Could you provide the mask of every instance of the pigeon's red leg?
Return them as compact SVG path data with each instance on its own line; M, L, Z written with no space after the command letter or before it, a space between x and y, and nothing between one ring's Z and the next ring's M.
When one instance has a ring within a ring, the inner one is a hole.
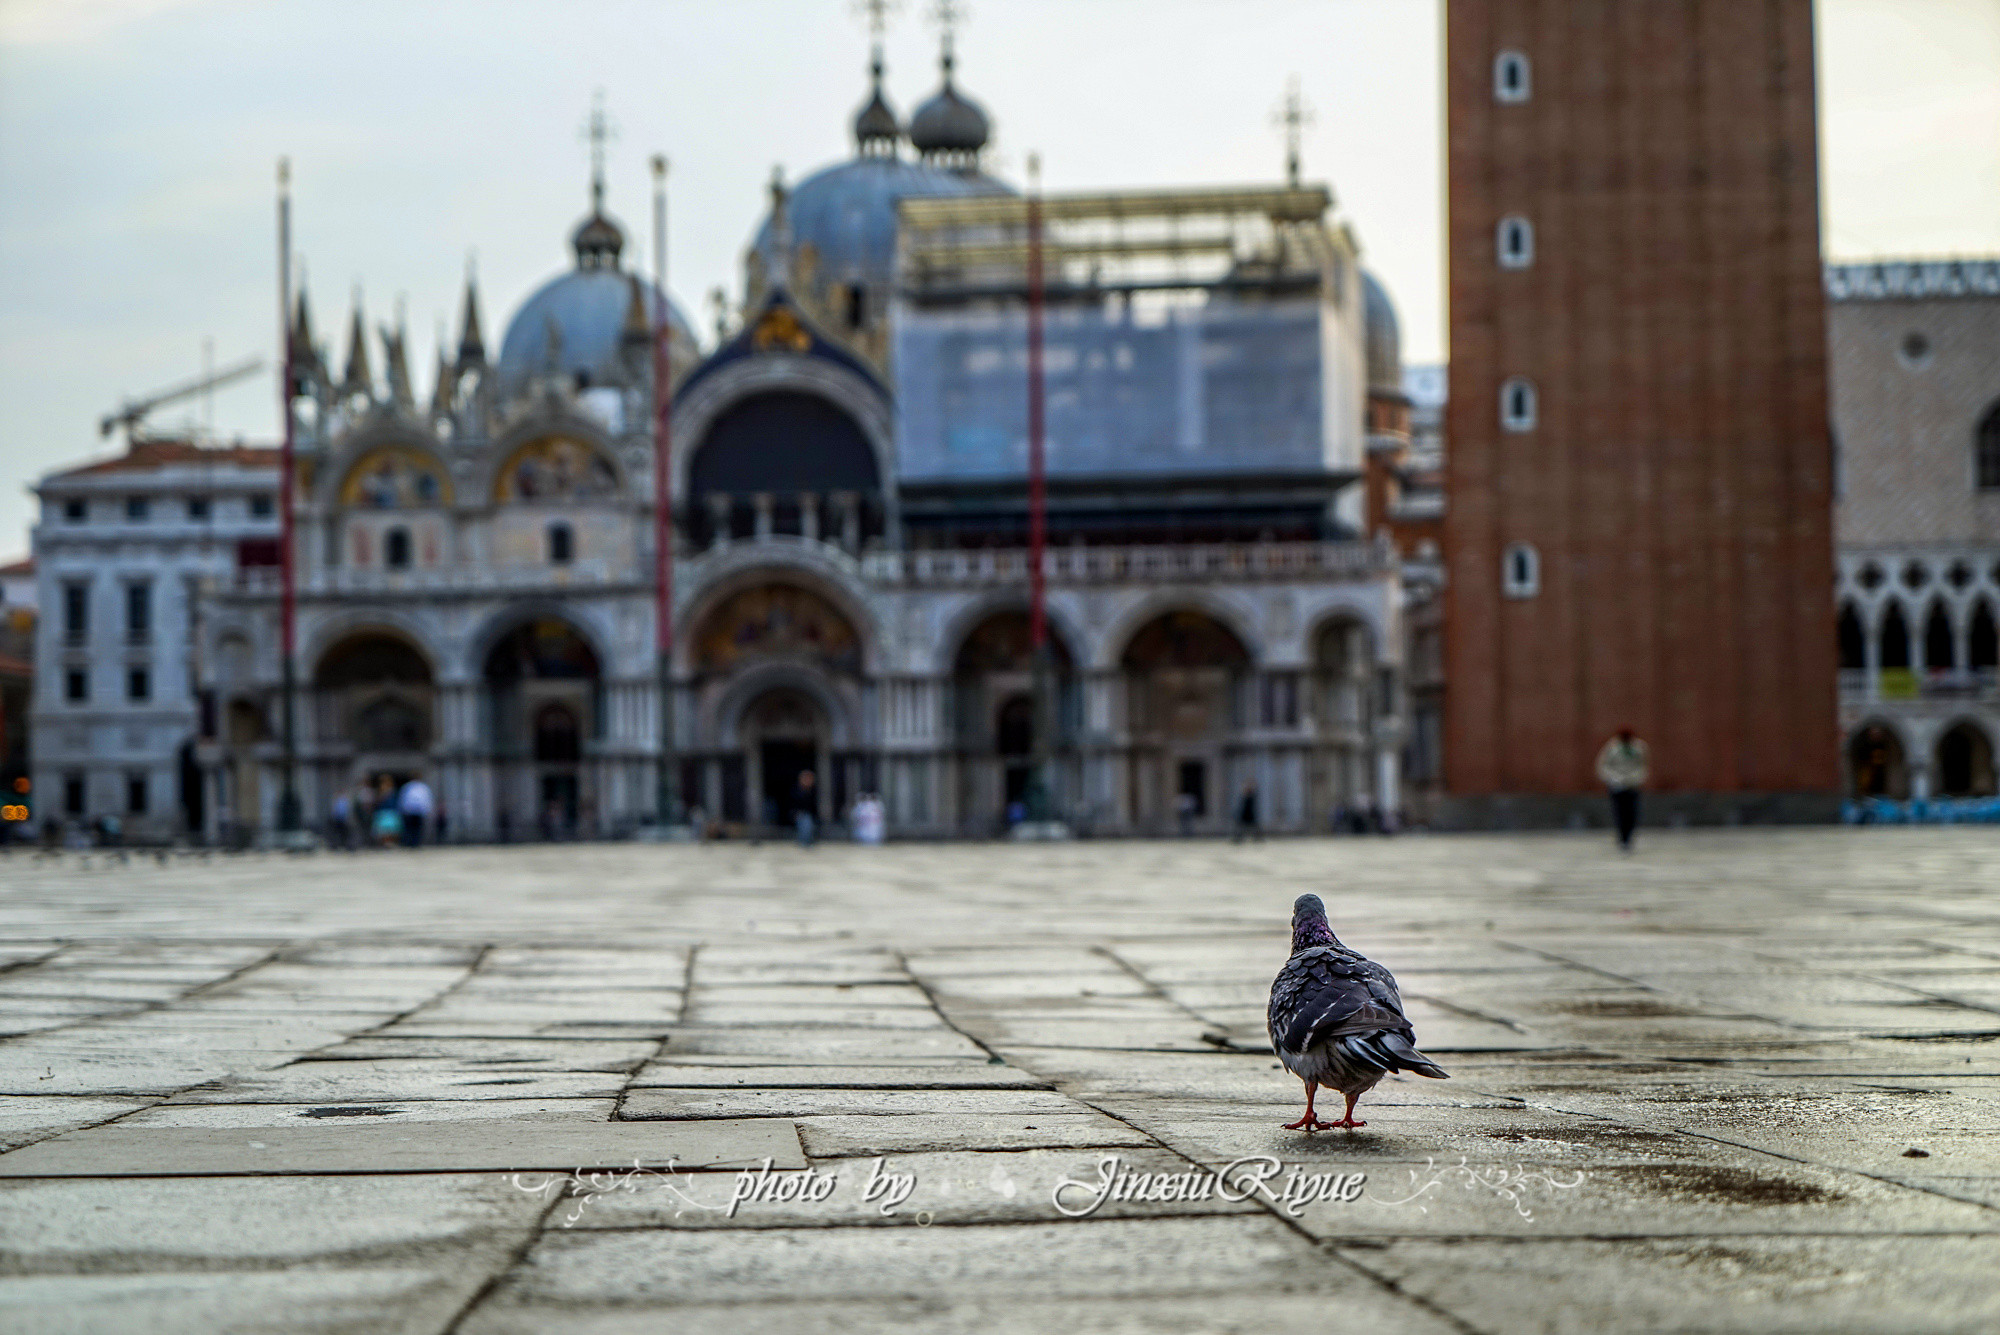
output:
M1351 1093L1346 1095L1346 1111L1343 1119L1326 1125L1330 1128L1341 1128L1352 1129L1365 1126L1367 1122L1354 1119L1353 1114L1358 1095Z
M1280 1129L1297 1130L1303 1129L1309 1132L1321 1129L1331 1129L1337 1124L1320 1121L1314 1118L1314 1099L1317 1085L1311 1081L1304 1081L1307 1092L1307 1106L1305 1114L1300 1120L1285 1125Z

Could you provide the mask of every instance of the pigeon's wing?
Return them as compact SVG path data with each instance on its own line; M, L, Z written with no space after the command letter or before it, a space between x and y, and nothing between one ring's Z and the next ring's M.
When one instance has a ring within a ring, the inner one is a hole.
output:
M1274 984L1269 1024L1274 1042L1285 1051L1302 1052L1325 1039L1347 1035L1408 1028L1393 977L1384 967L1360 957L1320 947L1292 957Z

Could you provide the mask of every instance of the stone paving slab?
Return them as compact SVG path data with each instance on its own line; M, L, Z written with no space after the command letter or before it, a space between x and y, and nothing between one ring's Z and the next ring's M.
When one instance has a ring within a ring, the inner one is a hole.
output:
M671 1061L647 1063L627 1086L632 1092L662 1088L689 1089L869 1089L902 1091L1046 1088L1045 1084L1015 1066L965 1062L925 1065L842 1066L831 1070L819 1065L697 1065Z
M78 1130L0 1155L0 1178L121 1177L562 1171L674 1163L690 1171L736 1170L771 1158L779 1168L805 1168L792 1123L771 1119L654 1123L489 1120L472 1127L457 1123L352 1120L243 1129L200 1126L109 1126Z
M382 1133L477 1156L532 1142L537 1172L380 1171L115 1178L107 1155L78 1177L0 1177L0 1329L624 1331L632 1330L1259 1331L1985 1330L2000 1221L2000 837L1967 829L1649 832L1629 859L1594 835L976 846L604 845L426 850L417 856L15 861L0 880L0 1147L0 1164L78 1144L392 1144ZM1386 1080L1362 1101L1358 1132L1289 1133L1302 1093L1269 1055L1262 1014L1294 894L1326 898L1342 937L1396 970L1422 1045L1454 1078ZM693 1204L619 1157L553 1151L730 1125L791 1137L771 1170L676 1175ZM1352 1199L1182 1198L1180 1184L1268 1160L1279 1183L1357 1186ZM1055 1212L1053 1183L1088 1180L1110 1161L1133 1193L1077 1220ZM875 1173L905 1175L910 1192L888 1215L859 1192ZM761 1181L775 1196L718 1209ZM800 1199L807 1182L838 1180L826 1199Z
M1585 1332L1611 1329L1668 1332L1792 1332L1813 1335L1828 1331L1984 1332L2000 1327L2000 1287L1991 1282L2000 1260L2000 1236L1901 1237L1736 1236L1697 1238L1399 1241L1352 1255L1357 1263L1447 1310L1480 1312L1481 1328L1505 1335L1515 1332Z

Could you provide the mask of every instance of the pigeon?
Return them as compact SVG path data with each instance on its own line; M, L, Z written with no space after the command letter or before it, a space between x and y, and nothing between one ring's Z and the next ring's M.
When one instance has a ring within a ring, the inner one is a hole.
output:
M1352 1129L1367 1125L1352 1116L1357 1099L1390 1072L1412 1072L1429 1078L1448 1079L1446 1072L1414 1047L1414 1031L1404 1013L1395 981L1390 971L1341 943L1330 928L1321 899L1308 893L1295 900L1291 955L1274 980L1267 1022L1273 1046L1283 1065L1306 1084L1305 1116L1283 1128L1289 1130ZM1335 1123L1316 1120L1312 1102L1319 1086L1338 1091L1346 1097L1345 1117Z

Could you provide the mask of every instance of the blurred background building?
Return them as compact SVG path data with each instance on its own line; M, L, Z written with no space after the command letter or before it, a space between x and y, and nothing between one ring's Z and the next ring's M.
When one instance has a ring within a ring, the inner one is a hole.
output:
M676 562L673 700L681 793L728 829L787 822L800 800L837 821L861 792L880 791L901 833L993 833L1021 810L1033 757L1048 751L1056 814L1095 832L1221 829L1250 789L1269 829L1324 829L1336 811L1397 811L1406 734L1404 560L1369 524L1363 474L1394 457L1398 514L1422 522L1425 456L1412 455L1394 312L1325 186L1290 179L1252 187L1052 195L1043 200L1049 502L1048 602L1056 707L1041 721L1032 703L1027 607L1027 204L1019 188L984 171L987 115L955 82L948 41L938 90L904 121L875 81L853 124L854 155L772 195L745 253L744 295L707 343L644 275L598 173L566 267L519 305L490 351L471 279L455 339L420 384L400 323L371 331L357 301L337 360L300 295L290 331L298 435L299 785L310 825L356 783L425 775L458 838L627 833L654 814L660 737L653 615L653 340L670 331ZM42 646L34 781L79 822L117 813L133 837L252 838L278 819L279 608L269 451L210 452L141 438L125 457L44 478L36 540L41 592L64 620Z
M1854 797L1921 798L1995 795L1994 740L2000 736L2000 636L2000 273L2000 259L1952 261L1894 261L1830 266L1827 273L1836 484L1840 713L1848 791Z

